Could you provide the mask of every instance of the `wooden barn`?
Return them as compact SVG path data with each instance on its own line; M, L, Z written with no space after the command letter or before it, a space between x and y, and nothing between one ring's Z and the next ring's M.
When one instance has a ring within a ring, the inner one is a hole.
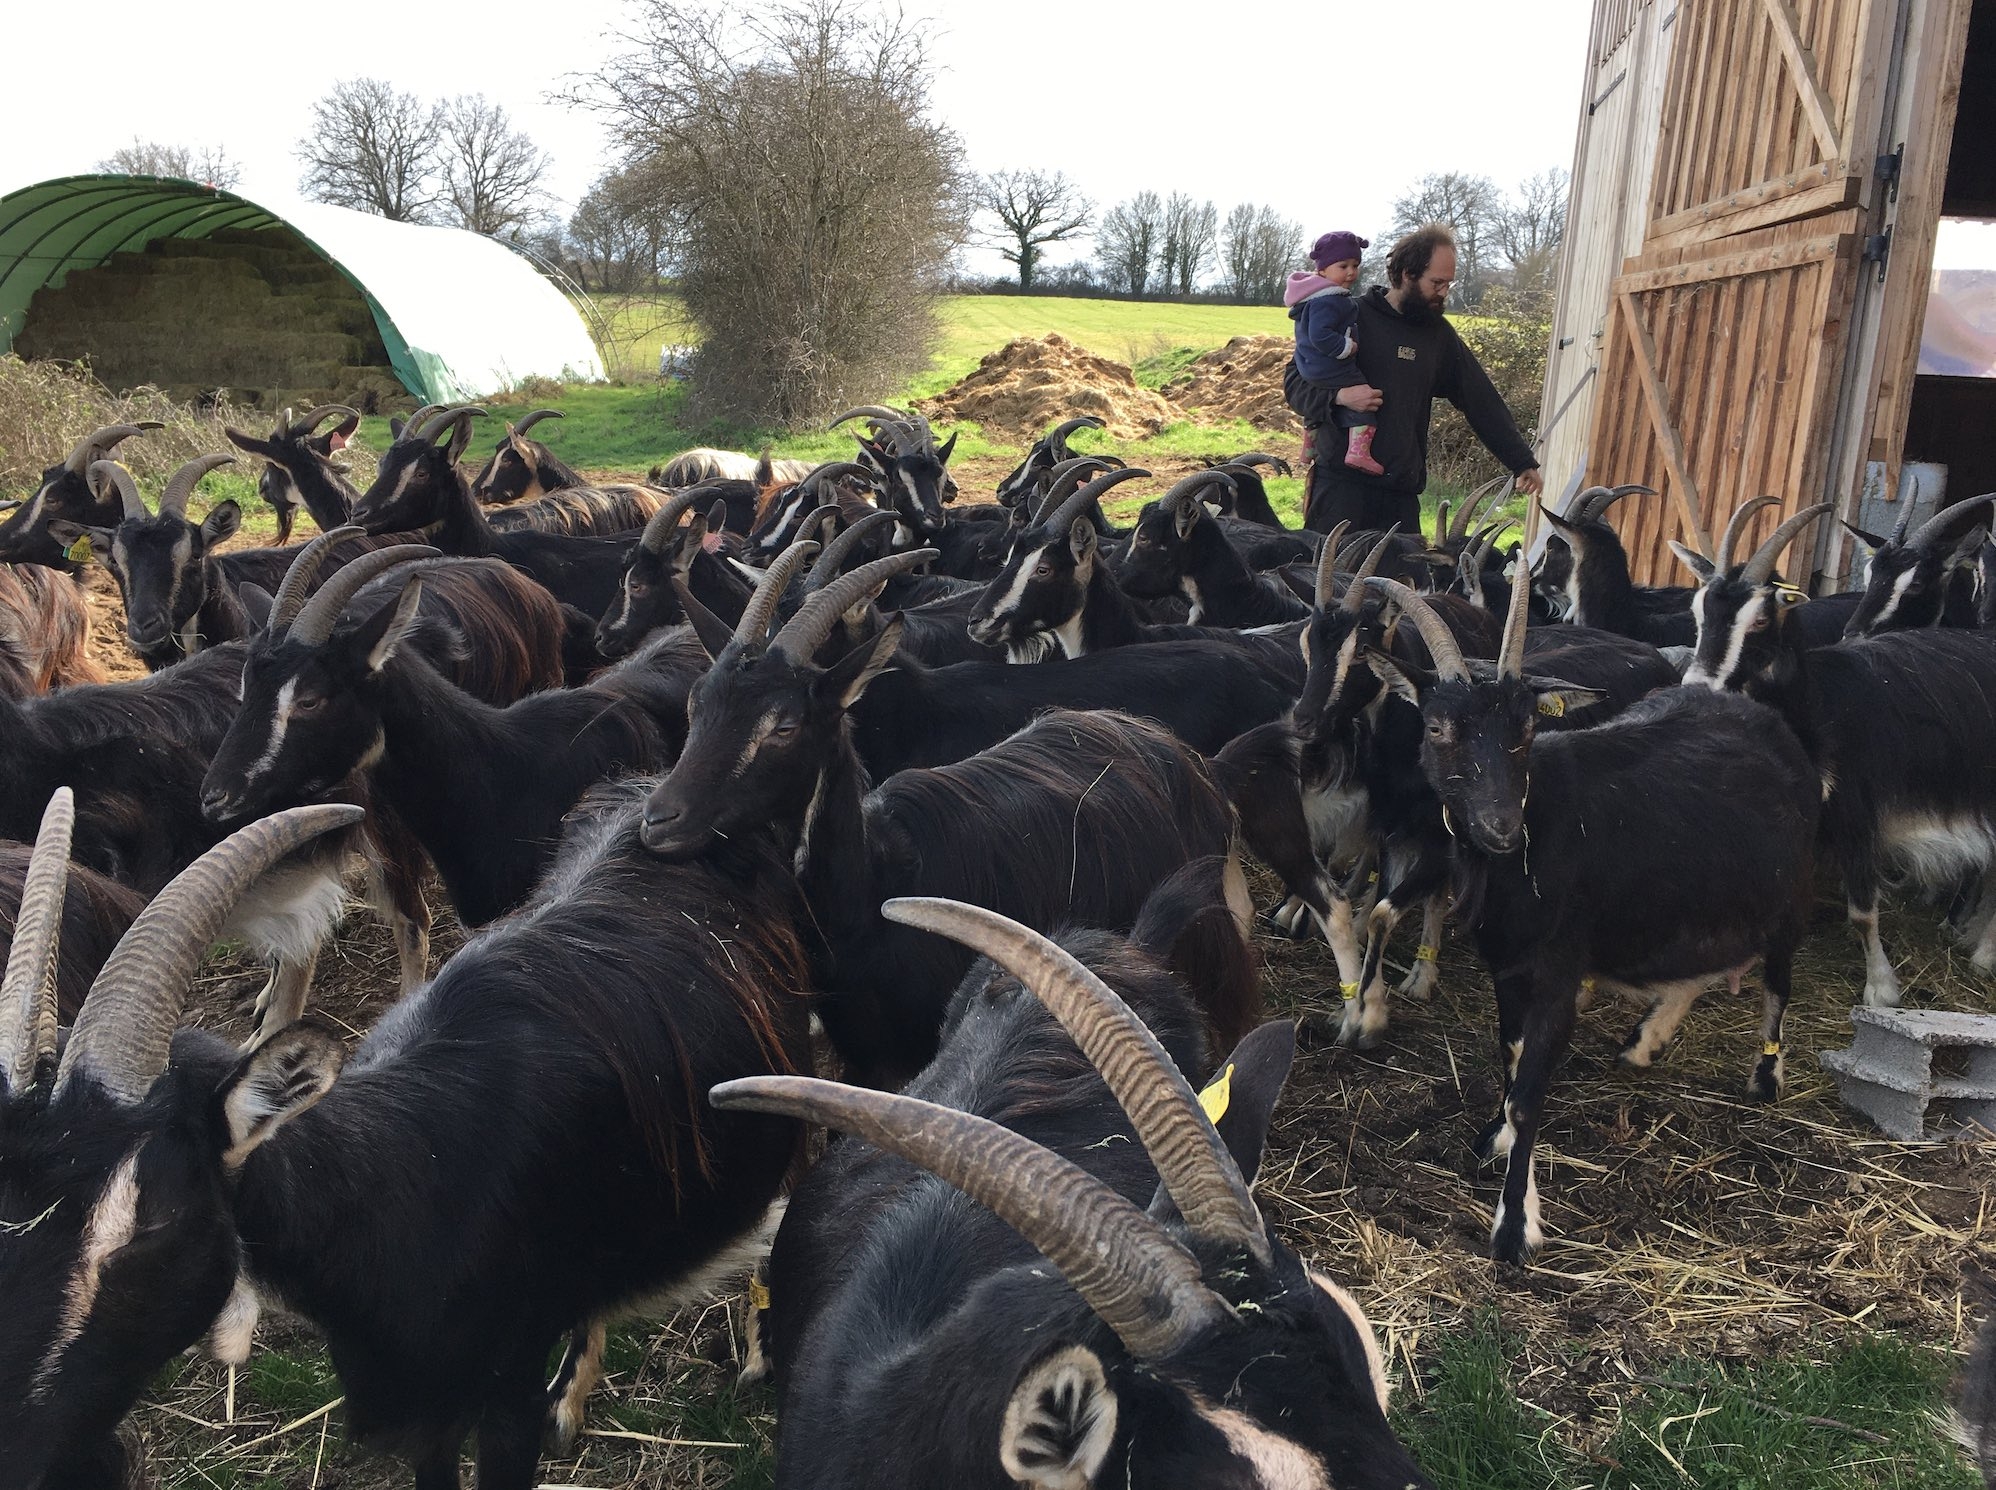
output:
M1665 543L1675 537L1705 552L1734 507L1758 493L1780 498L1753 531L1820 500L1862 527L1889 527L1909 501L1916 513L1996 486L1996 91L1996 0L1595 0L1546 386L1545 468L1551 482L1649 483L1662 494L1615 509L1639 581L1688 583ZM1840 527L1820 525L1813 571L1819 591L1848 584L1853 548Z

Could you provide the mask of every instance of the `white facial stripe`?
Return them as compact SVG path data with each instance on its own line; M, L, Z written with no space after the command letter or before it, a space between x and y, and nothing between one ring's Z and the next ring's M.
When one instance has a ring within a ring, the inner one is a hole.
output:
M1918 575L1918 567L1914 566L1907 569L1896 578L1888 597L1872 623L1872 630L1881 630L1900 609L1908 588Z
M1191 1395L1193 1411L1223 1434L1232 1452L1252 1467L1256 1485L1263 1490L1332 1490L1323 1460L1299 1445L1272 1432L1238 1410L1218 1406Z
M1021 556L1013 580L999 600L988 613L993 622L1004 623L1017 613L1031 580L1032 570L1050 545L1043 545Z
M30 1390L31 1398L43 1395L58 1372L63 1354L81 1333L96 1299L103 1268L110 1258L130 1242L135 1231L140 1194L136 1174L136 1163L144 1140L123 1158L91 1209L83 1227L78 1267L71 1279L47 1356L36 1370Z
M1388 1409L1389 1391L1382 1355L1370 1323L1355 1299L1343 1288L1314 1269L1306 1269L1310 1280L1328 1296L1336 1306L1346 1314L1363 1343L1369 1372L1376 1399L1383 1414Z
M271 769L281 751L292 712L297 678L286 679L278 691L269 739L263 751L244 772L245 785Z

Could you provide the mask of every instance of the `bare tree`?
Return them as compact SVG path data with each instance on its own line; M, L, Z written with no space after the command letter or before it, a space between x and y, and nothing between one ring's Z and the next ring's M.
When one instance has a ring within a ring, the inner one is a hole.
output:
M1454 232L1457 248L1457 274L1451 297L1453 303L1468 306L1477 303L1496 265L1494 249L1503 207L1502 195L1488 177L1457 172L1441 172L1423 176L1407 194L1395 201L1393 230L1397 236L1429 223L1445 224Z
M546 197L541 184L552 162L524 132L514 129L504 108L481 94L466 94L440 105L437 111L437 153L448 218L456 225L491 237L522 228L538 216Z
M98 163L99 170L110 173L167 177L198 182L221 189L232 188L240 178L240 167L221 146L192 147L166 144L135 137L131 144L120 148Z
M1287 271L1300 262L1303 245L1302 224L1281 217L1271 206L1242 203L1230 211L1221 230L1221 273L1230 294L1238 303L1279 304Z
M1134 296L1142 296L1149 290L1153 275L1161 269L1161 256L1164 243L1164 204L1155 192L1146 190L1116 205L1103 219L1097 231L1096 242L1105 280L1112 286Z
M1497 245L1510 266L1513 286L1524 294L1550 291L1567 215L1568 173L1561 169L1551 169L1526 178L1499 211L1495 225Z
M1218 238L1218 216L1213 203L1195 204L1187 194L1173 193L1164 206L1164 238L1161 259L1162 276L1167 290L1182 296L1190 296L1216 247Z
M1093 215L1093 203L1061 171L1000 171L983 178L978 187L977 206L997 220L998 230L989 236L999 244L1000 256L1017 266L1022 293L1033 292L1044 245L1068 241L1085 233Z
M642 168L656 202L669 204L670 244L687 313L703 334L691 381L697 411L746 422L800 425L843 407L887 397L925 364L936 332L935 301L949 258L966 233L971 202L957 137L930 115L933 65L921 33L905 19L850 0L804 0L726 13L679 0L637 0L637 30L593 78L581 101L606 113L627 168Z
M342 81L313 105L311 132L297 143L295 154L306 167L300 189L310 198L402 221L426 222L437 199L435 176L442 125L437 110L377 79L361 78Z
M653 289L664 270L674 229L674 216L668 204L659 199L645 172L640 168L608 173L596 180L568 222L568 245L578 279L587 287L624 293Z

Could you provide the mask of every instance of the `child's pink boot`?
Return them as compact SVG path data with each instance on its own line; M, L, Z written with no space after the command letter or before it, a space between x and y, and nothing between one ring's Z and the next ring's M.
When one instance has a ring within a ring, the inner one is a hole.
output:
M1348 444L1344 462L1346 466L1376 476L1385 474L1384 468L1371 456L1371 448L1376 427L1372 425L1355 426L1348 432Z

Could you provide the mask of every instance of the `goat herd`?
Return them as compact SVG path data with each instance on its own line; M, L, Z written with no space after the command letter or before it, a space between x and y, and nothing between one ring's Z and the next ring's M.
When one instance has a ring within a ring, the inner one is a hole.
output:
M517 424L474 481L460 467L478 408L427 408L402 423L364 493L342 474L355 412L326 406L256 439L233 431L286 535L302 505L325 531L305 546L223 550L242 517L228 500L191 522L187 500L221 454L182 467L149 506L112 450L141 426L92 432L0 526L0 560L113 575L145 679L108 684L62 670L80 630L75 586L14 570L0 701L1 904L16 910L0 1011L0 1482L7 1490L120 1484L129 1466L117 1427L160 1364L197 1340L239 1362L267 1296L324 1331L355 1431L409 1458L419 1490L454 1488L467 1435L486 1490L524 1490L546 1441L573 1439L614 1317L760 1270L753 1348L777 1382L782 1485L1425 1485L1387 1424L1384 1368L1364 1314L1266 1225L1250 1192L1295 1044L1292 1023L1262 1023L1241 846L1283 879L1282 928L1325 937L1337 962L1336 1038L1370 1045L1387 1025L1386 942L1417 905L1423 926L1401 997L1432 990L1445 917L1468 933L1494 978L1504 1092L1477 1149L1506 1161L1491 1251L1516 1264L1542 1241L1531 1156L1549 1082L1584 998L1598 986L1648 1003L1623 1055L1649 1063L1703 989L1762 963L1767 994L1748 1089L1771 1100L1783 1081L1782 1019L1819 859L1841 872L1874 1004L1900 996L1877 926L1882 876L1937 890L1985 969L1996 948L1996 634L1980 627L1991 497L1877 539L1865 595L1807 602L1779 566L1822 507L1744 542L1765 497L1739 510L1712 555L1678 549L1696 589L1636 588L1605 511L1640 488L1590 489L1557 515L1536 570L1468 505L1424 537L1283 529L1250 454L1182 479L1119 531L1099 499L1148 472L1067 449L1083 418L1047 433L987 504L951 505L950 450L918 415L866 406L855 460L802 469L683 460L645 486L588 487ZM403 994L353 1052L300 1015L354 866L395 933ZM241 1050L180 1019L201 956L226 935L271 961L259 1033ZM431 977L423 877L432 866L471 939ZM847 1082L812 1078L814 1019ZM851 1134L802 1168L813 1126Z

